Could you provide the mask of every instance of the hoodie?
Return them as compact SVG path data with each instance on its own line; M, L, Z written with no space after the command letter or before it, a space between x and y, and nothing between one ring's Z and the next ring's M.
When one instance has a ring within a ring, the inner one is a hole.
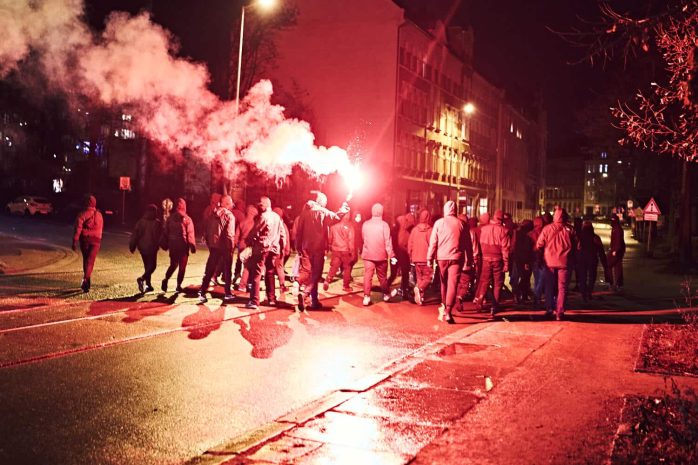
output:
M431 216L428 210L424 209L419 212L418 224L412 229L409 236L407 249L412 263L426 263L430 239L432 231L432 227L430 224Z
M361 255L364 260L379 261L384 261L395 256L393 248L389 225L382 219L383 211L383 206L377 202L372 208L372 218L365 222L362 227L363 246Z
M545 226L542 231L536 243L536 249L543 249L545 262L548 267L553 268L566 268L577 247L577 242L575 233L572 227L564 223L563 219L564 213L564 209L559 209L554 211L553 223Z
M433 260L435 256L437 260L460 260L465 259L465 265L470 266L474 265L472 251L473 249L468 226L465 222L457 218L455 214L455 203L452 201L447 201L444 206L443 211L444 216L435 222L430 238L427 254L427 260Z
M484 260L494 261L503 260L508 263L511 247L511 238L506 228L502 225L503 215L498 209L493 216L489 223L481 224L480 229L480 244Z
M195 251L196 241L193 222L186 212L186 203L184 199L179 198L176 203L175 210L167 220L163 233L167 238L167 243L170 251L181 252L192 250Z
M349 215L345 215L340 221L340 222L329 228L329 238L330 248L333 253L348 253L355 254L355 231Z
M246 216L240 224L239 229L239 233L238 250L244 250L248 245L248 238L250 233L254 227L255 223L255 219L258 215L258 211L256 207L252 205L248 205L246 209Z
M132 253L137 249L142 253L149 254L155 253L158 249L162 226L161 222L157 217L157 205L151 204L146 207L145 212L141 219L137 222L131 235L129 248Z
M324 207L316 201L309 200L306 205L300 216L296 230L295 237L296 248L301 251L307 251L311 253L324 253L328 248L328 243L329 227L339 221L349 210L348 204L344 203L338 212L333 212Z
M74 226L74 231L73 242L80 240L87 242L100 242L102 237L103 229L103 219L102 215L96 208L96 198L90 194L86 200L85 209L80 212L77 217Z

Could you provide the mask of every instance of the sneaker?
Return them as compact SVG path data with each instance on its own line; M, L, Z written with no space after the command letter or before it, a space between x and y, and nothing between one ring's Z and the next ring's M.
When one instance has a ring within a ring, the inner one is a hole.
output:
M438 318L439 321L443 321L445 318L445 305L443 304L441 304L438 308L439 313Z
M383 301L385 302L389 302L391 298L391 295L389 294L384 294L383 297Z
M343 286L343 291L346 292L352 292L353 290L351 286Z
M168 288L168 281L167 279L163 279L161 285L161 289L163 292L167 292Z
M319 302L313 302L308 308L308 309L313 310L319 310L323 309L323 308L322 304L318 301Z
M556 313L556 321L561 321L563 318L564 313L560 312L561 313Z
M84 293L90 292L89 291L90 287L90 280L88 279L83 279L81 283L81 288Z
M269 299L271 300L268 300L268 306L274 307L277 306L277 301L273 299Z
M414 289L414 295L415 303L419 305L421 305L423 304L421 292L418 286L415 286Z
M451 314L447 314L445 320L446 323L449 324L455 324L455 321L452 315Z
M201 304L206 303L208 300L205 294L200 292L199 294L198 292L198 303Z
M148 284L145 288L145 290L143 290L147 293L152 292L154 291L154 287L153 289L152 285Z
M142 294L145 292L144 281L142 277L138 277L136 281L137 281L137 285L140 293Z
M234 300L235 298L235 296L231 294L225 294L223 298L223 301L226 302L230 302Z
M323 284L323 289L324 291L328 291L329 289L329 282L325 281Z
M258 305L251 301L249 301L245 306L245 308L250 309L258 309Z
M390 297L394 297L398 295L400 291L398 290L400 289L394 288L390 293Z
M183 288L182 288L181 284L178 284L176 287L176 292L181 293L183 292Z
M371 300L370 296L364 296L362 302L363 306L369 306L371 302Z

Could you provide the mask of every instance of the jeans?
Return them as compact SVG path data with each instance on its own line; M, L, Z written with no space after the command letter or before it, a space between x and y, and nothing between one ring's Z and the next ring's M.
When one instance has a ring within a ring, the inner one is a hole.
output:
M344 287L348 287L351 282L351 278L353 254L350 252L334 252L333 250L328 274L326 280L327 284L331 282L340 266L342 266L343 276L343 283Z
M188 261L189 251L188 249L176 249L170 248L169 254L170 260L170 264L165 274L165 280L169 280L169 279L177 268L178 270L177 281L177 285L181 286L184 278Z
M274 263L277 255L270 252L254 252L249 260L250 279L252 282L252 286L249 297L250 302L259 305L260 285L262 274L264 274L267 299L271 302L276 300L275 293L275 287L274 276L275 270Z
M142 278L145 282L147 286L152 287L151 278L156 268L157 264L157 256L158 250L145 252L143 251L139 251L143 262L144 268L144 272Z
M209 256L206 263L204 275L199 293L205 293L210 284L212 277L220 271L223 273L225 294L230 296L231 292L232 256L232 251L218 248L210 248Z
M376 261L368 260L364 259L364 281L363 283L365 296L370 296L371 292L372 282L374 273L376 273L378 278L381 289L384 294L388 294L388 287L389 287L387 278L388 260Z
M544 289L545 275L545 266L534 262L532 266L532 270L534 279L534 287L533 291L534 297L535 302L539 303L543 294Z
M483 302L490 283L493 285L493 298L492 307L493 311L497 311L499 307L501 289L504 283L503 260L491 260L483 259L482 269L480 277L480 281L476 297L479 302Z
M569 274L567 268L551 268L547 267L545 272L546 280L545 290L546 302L546 308L547 312L551 312L554 310L560 315L564 314L565 308L565 301L567 293ZM555 298L555 290L557 286L557 294Z
M441 299L446 309L446 312L450 314L450 312L454 304L456 296L456 292L461 269L463 265L462 260L438 260L438 264L440 277Z
M93 271L96 258L101 246L101 241L86 240L80 239L80 247L83 259L83 271L85 280L90 280Z
M299 275L297 280L304 294L310 294L311 298L311 304L315 305L319 304L318 293L318 284L322 277L322 273L324 265L324 253L311 251L303 250L300 257L300 262Z
M419 289L422 294L424 293L426 289L432 281L434 272L432 267L427 265L424 261L421 263L415 263L416 285Z

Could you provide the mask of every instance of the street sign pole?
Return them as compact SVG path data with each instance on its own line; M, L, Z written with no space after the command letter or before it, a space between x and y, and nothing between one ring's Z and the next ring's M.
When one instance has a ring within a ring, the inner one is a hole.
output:
M122 193L122 207L121 211L122 215L122 225L126 224L125 223L125 203L126 191L130 189L131 185L130 181L130 177L120 177L119 182L119 186Z

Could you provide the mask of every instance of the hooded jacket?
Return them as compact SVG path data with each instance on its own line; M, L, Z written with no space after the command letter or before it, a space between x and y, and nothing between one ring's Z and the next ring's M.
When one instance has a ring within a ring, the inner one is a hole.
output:
M232 251L235 244L236 223L234 213L230 210L223 207L217 207L212 213L206 226L206 242L209 247L225 251Z
M251 245L254 253L259 253L268 252L273 254L280 255L282 251L282 245L288 241L281 217L271 209L267 209L260 214L258 222L250 233L248 239L248 245Z
M249 245L248 242L249 235L255 225L255 219L258 215L258 211L256 207L252 205L248 205L246 209L246 215L244 219L240 224L239 231L239 236L238 249L241 250L245 249Z
M340 220L348 210L348 206L344 206L336 213L329 210L314 200L309 200L300 216L297 226L295 240L296 248L301 251L307 251L311 253L324 253L328 248L328 243L329 227Z
M363 224L362 229L363 246L361 255L363 259L374 261L383 261L395 257L389 225L382 219L383 211L383 206L378 203L373 205L372 210L372 218L368 220Z
M535 251L534 253L535 243L529 234L533 229L533 222L530 220L524 220L521 224L520 228L514 232L515 238L513 248L513 258L516 263L531 265L535 259Z
M480 234L480 244L483 256L483 260L496 261L501 260L508 261L511 248L511 238L508 231L502 224L502 217L497 211L488 224L481 225Z
M603 244L600 237L594 232L593 224L589 221L584 221L579 236L579 262L585 265L594 267L595 268L600 260L604 269L607 267L607 262Z
M615 256L620 256L621 258L624 254L626 246L624 239L624 233L617 216L613 215L611 219L611 236L610 241L609 252L615 253Z
M80 240L88 242L100 242L103 234L103 218L101 213L96 208L96 198L91 195L87 198L86 208L79 213L76 219L74 226L73 242Z
M443 212L444 216L435 222L429 241L429 247L427 253L427 260L433 260L435 256L437 260L458 260L465 259L465 265L470 266L474 265L472 251L473 249L468 226L465 222L459 219L455 215L455 203L452 201L447 201L443 208Z
M553 223L545 226L542 231L536 243L536 249L543 249L545 262L548 267L553 268L567 268L570 261L577 247L576 235L573 228L569 225L564 223L563 218L563 210L559 209L554 212Z
M345 215L340 222L330 227L329 232L329 242L331 251L337 253L350 253L355 254L355 231L350 219L349 215Z
M141 253L150 254L158 251L162 225L160 221L157 217L157 208L153 203L147 207L145 212L141 219L139 219L135 226L130 239L129 248L132 252L138 249Z
M430 239L433 227L430 224L431 216L428 210L424 209L419 214L418 224L413 228L410 234L407 247L409 256L412 263L424 263L427 261L427 257Z
M175 210L168 218L163 233L166 237L167 243L170 250L179 251L191 250L195 252L196 240L193 222L186 212L186 204L185 200L181 198L177 200Z

